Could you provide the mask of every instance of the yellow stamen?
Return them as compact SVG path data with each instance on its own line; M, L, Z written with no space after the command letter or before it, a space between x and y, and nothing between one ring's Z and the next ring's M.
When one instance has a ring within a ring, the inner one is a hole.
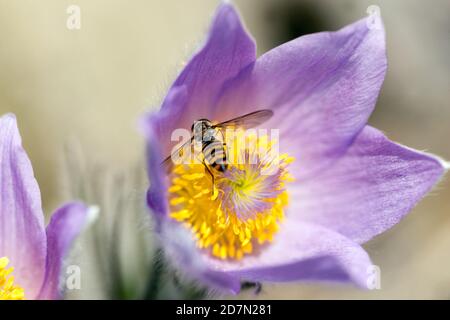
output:
M13 267L6 268L9 263L9 259L6 257L0 257L0 300L25 300L24 289L14 283L14 276L11 275L14 270Z
M170 196L171 217L189 227L195 235L199 247L208 251L214 256L221 259L241 259L244 255L253 253L260 246L272 241L279 228L279 223L284 219L284 208L288 202L288 194L285 188L286 183L293 180L285 167L295 159L285 154L275 154L272 149L274 142L268 140L267 136L246 135L238 133L237 139L227 140L227 154L235 161L227 162L227 170L223 173L214 170L215 184L213 188L212 180L206 172L204 165L199 163L179 164L175 166L170 176L172 183L168 189ZM272 173L264 174L264 169Z

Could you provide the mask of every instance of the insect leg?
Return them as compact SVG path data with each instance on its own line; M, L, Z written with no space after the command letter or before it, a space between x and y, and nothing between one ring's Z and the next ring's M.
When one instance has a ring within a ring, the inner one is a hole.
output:
M215 179L214 175L207 164L206 164L204 160L203 159L203 163L206 169L210 175L212 180L212 186L211 197L214 198L215 192Z
M211 197L213 198L217 198L215 197L214 197L216 193L215 192L215 179L214 175L207 164L206 164L204 156L201 160L199 157L199 155L197 155L197 159L203 164L206 170L209 174L211 176L212 182L212 186Z

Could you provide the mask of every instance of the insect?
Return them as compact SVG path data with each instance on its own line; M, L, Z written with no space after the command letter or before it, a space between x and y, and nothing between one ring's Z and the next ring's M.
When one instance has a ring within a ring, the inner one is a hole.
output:
M247 129L255 127L269 120L273 115L273 110L264 109L255 111L233 119L228 120L214 125L209 119L200 119L194 122L191 127L192 135L190 139L165 159L161 164L169 170L173 163L172 159L182 154L184 149L188 147L192 148L194 143L201 143L202 162L212 179L213 188L212 192L214 193L215 177L218 173L223 173L228 169L227 160L226 144L224 140L224 130L228 128L236 128Z

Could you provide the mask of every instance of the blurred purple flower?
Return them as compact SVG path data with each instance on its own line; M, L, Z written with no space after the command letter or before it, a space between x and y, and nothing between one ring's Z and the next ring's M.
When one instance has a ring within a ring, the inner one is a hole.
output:
M82 203L69 203L57 210L53 215L49 224L45 230L39 187L34 176L30 161L21 144L21 138L17 127L16 118L12 115L6 115L0 118L0 299L59 299L63 297L59 287L64 259L73 242L86 222L88 209Z
M208 285L235 293L239 291L241 281L274 281L279 282L301 280L351 281L365 288L371 260L361 245L399 222L442 176L447 165L436 157L404 147L388 140L380 131L367 125L367 121L374 108L387 69L384 28L368 28L365 18L336 32L324 32L303 36L276 48L256 59L255 44L244 29L234 7L224 3L216 14L206 43L186 66L168 92L160 111L145 118L144 127L149 150L148 168L151 185L148 194L148 204L156 218L161 239L167 253L183 271ZM237 212L230 211L227 201L236 201L236 196L209 201L191 196L194 189L202 190L201 172L186 165L167 175L159 163L172 151L171 133L178 128L189 129L195 120L205 118L220 122L260 109L272 109L275 115L264 127L280 129L280 151L296 159L284 169L296 180L286 184L287 179L280 178L277 183L264 181L253 190L253 197L246 197L245 208L258 208L252 199L265 199L267 203L283 203L278 207L274 206L281 217L266 209L252 223L267 216L271 218L267 228L253 226ZM289 197L290 203L286 206L280 192ZM268 185L275 185L273 192L266 191ZM222 220L223 210L227 210L227 219Z

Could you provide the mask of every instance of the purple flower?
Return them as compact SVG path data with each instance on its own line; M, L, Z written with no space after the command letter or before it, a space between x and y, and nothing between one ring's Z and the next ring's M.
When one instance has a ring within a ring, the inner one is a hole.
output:
M207 41L186 66L168 92L160 111L145 118L144 129L148 144L148 170L151 185L148 194L148 204L156 218L159 233L167 254L183 271L208 285L235 293L239 291L241 281L350 281L365 288L371 260L361 245L399 222L442 176L448 164L434 156L413 150L389 141L380 131L367 125L367 121L374 108L386 71L384 28L369 28L365 18L336 32L324 32L304 36L282 45L256 59L255 44L244 29L234 7L223 3L215 16ZM171 141L171 133L178 128L190 129L194 120L206 118L219 123L260 109L271 109L275 115L262 126L269 129L279 129L279 155L269 156L272 147L266 143L266 137L249 137L251 150L239 139L234 144L237 156L255 159L252 165L230 165L225 173L217 175L213 186L203 164L177 164L167 173L160 164L177 142ZM261 175L261 168L271 167L273 162L280 164L272 175Z
M45 230L39 187L34 177L30 161L21 144L21 139L14 115L6 115L0 118L0 300L7 299L57 299L62 298L59 283L63 270L63 260L73 242L86 222L88 209L82 203L73 203L67 204L56 211L53 215L49 224Z

